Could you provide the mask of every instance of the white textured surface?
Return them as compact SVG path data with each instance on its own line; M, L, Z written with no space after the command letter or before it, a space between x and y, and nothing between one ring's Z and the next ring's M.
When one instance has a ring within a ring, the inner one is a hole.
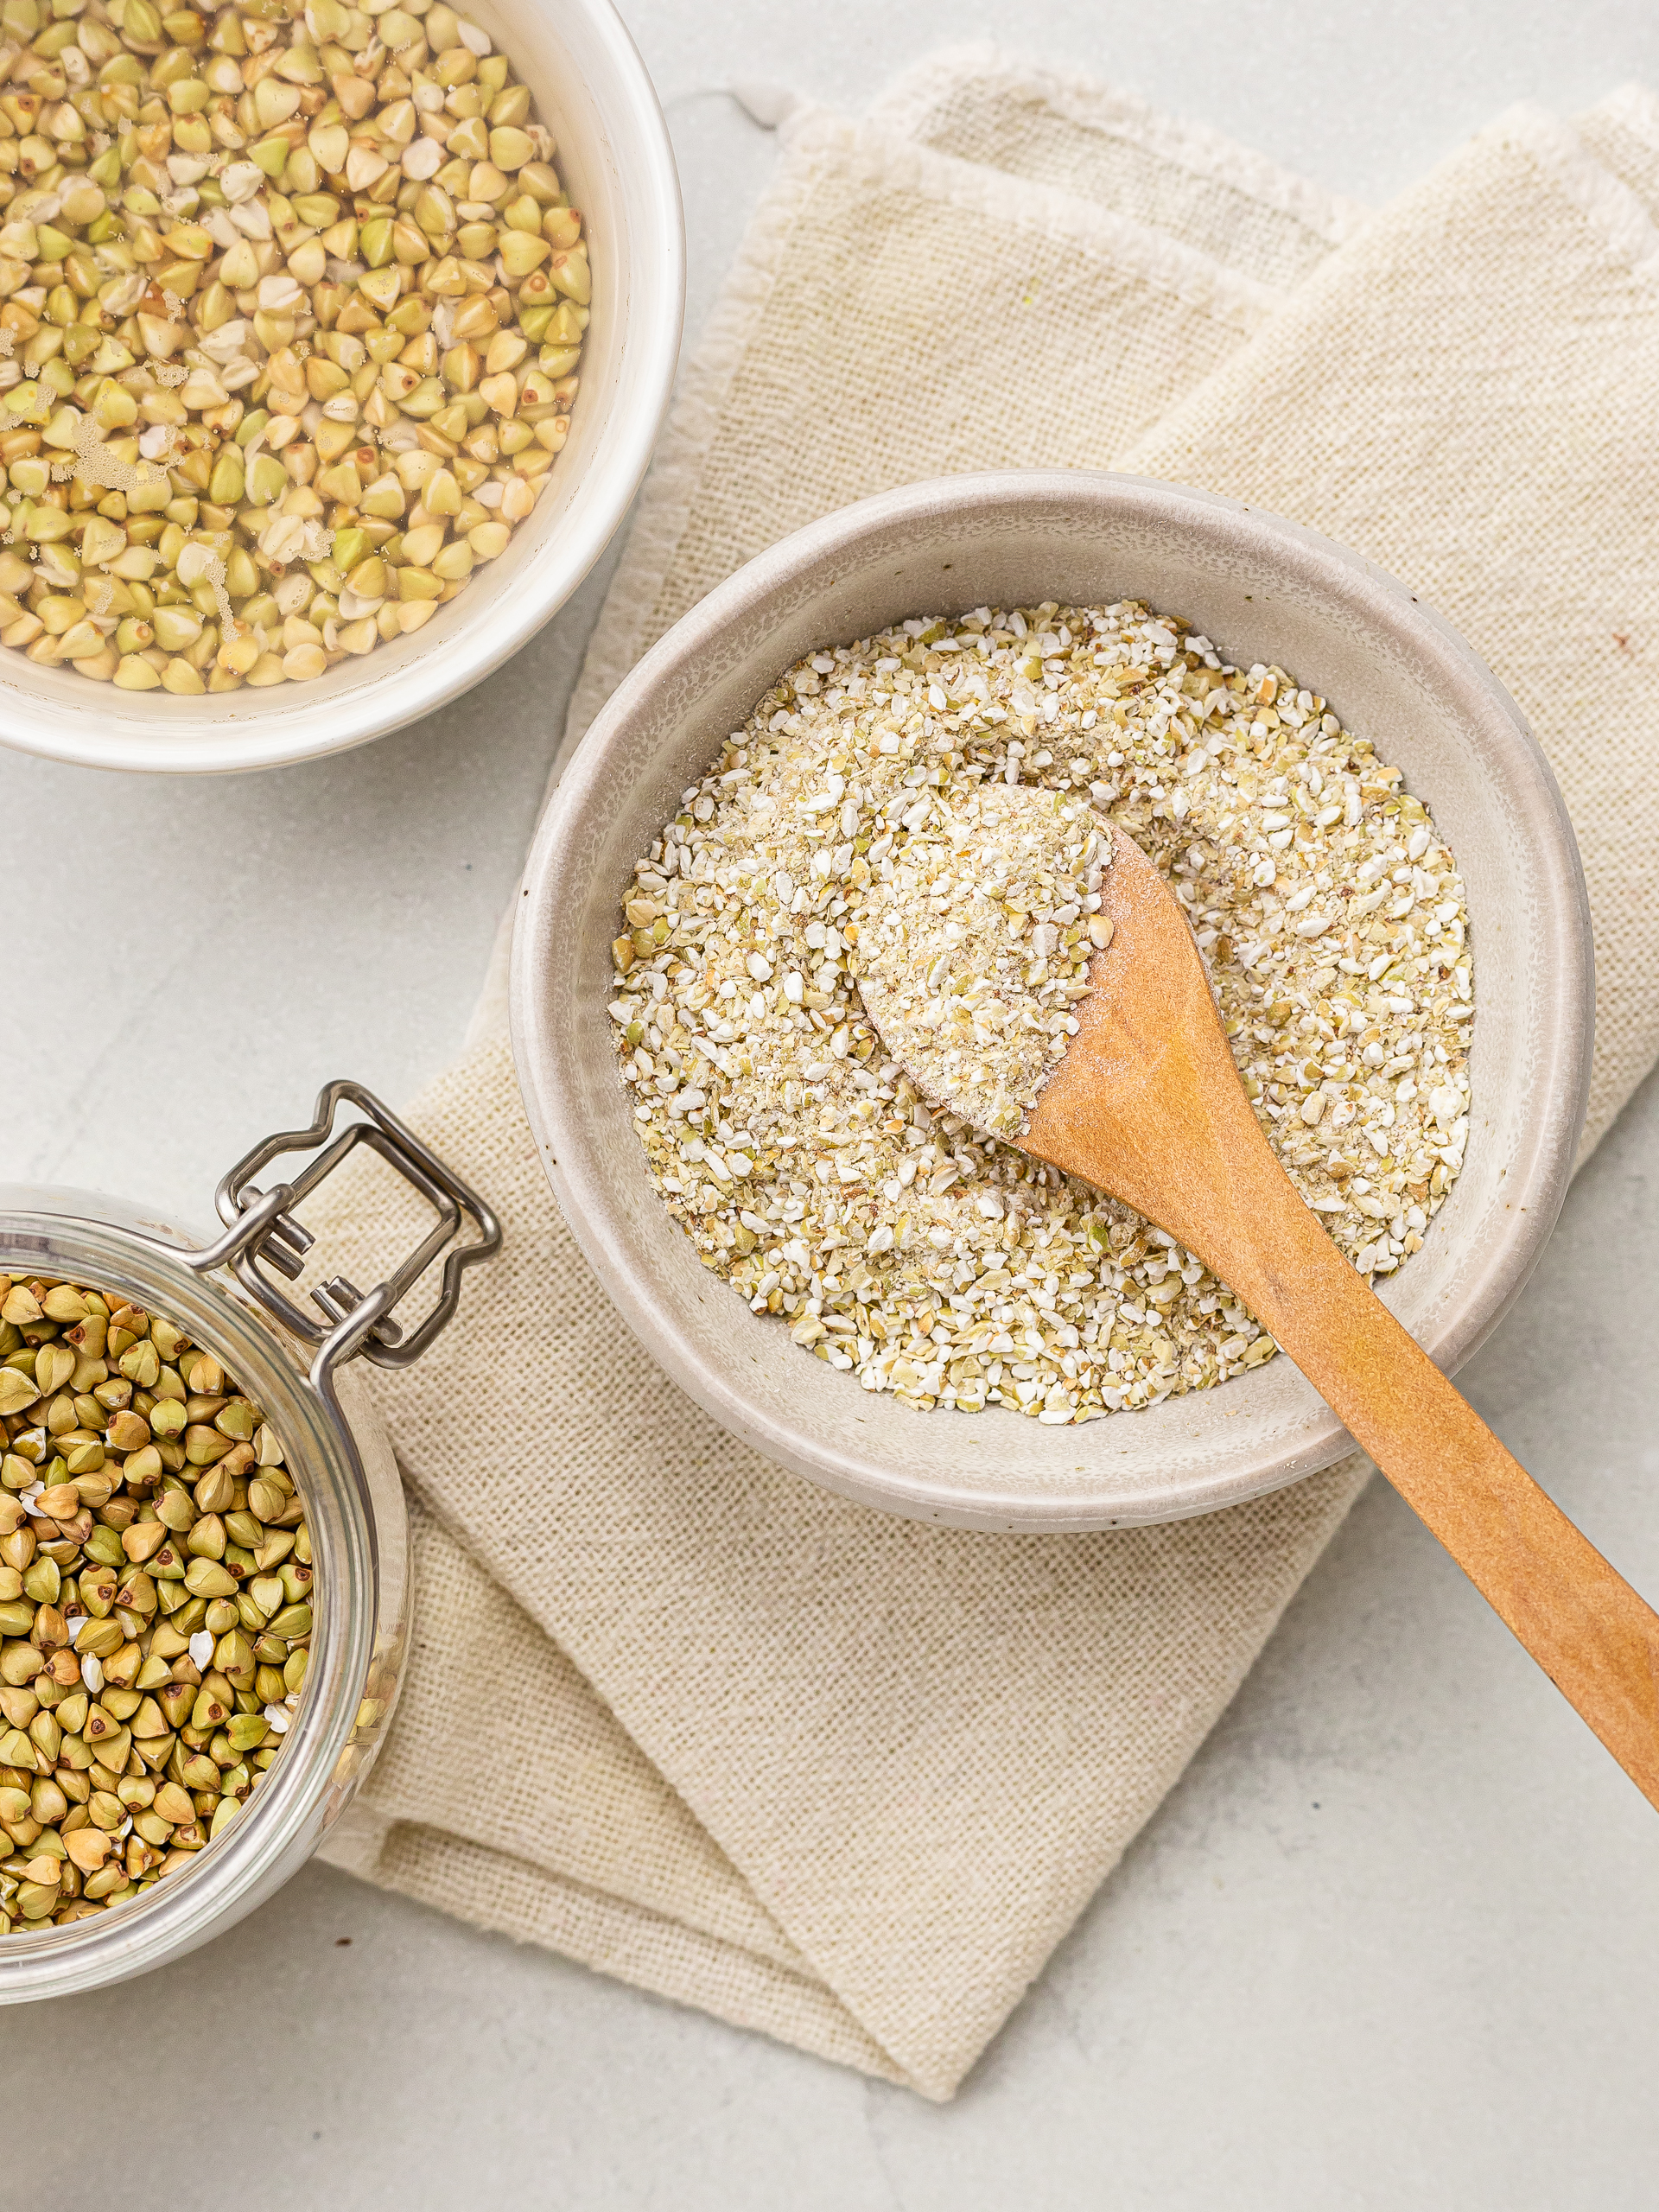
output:
M107 2052L151 2020L193 2078L192 2105L236 2101L238 2212L439 2207L513 2187L533 2206L923 2212L1088 2206L1324 2212L1330 2207L1646 2208L1659 2137L1649 2061L1658 2026L1654 1817L1391 1496L1378 1487L1358 1507L1214 1738L956 2105L939 2111L313 1869L226 1942L145 1984L0 2020L0 2063L35 2082L62 2037ZM0 924L10 956L0 1044L0 1174L114 1185L203 1217L219 1168L340 1071L403 1097L454 1052L520 855L601 581L492 683L427 725L340 760L238 782L188 785L88 776L0 753ZM1631 0L1564 10L1527 0L1331 9L1205 1L1160 16L1097 0L1058 0L1018 23L1021 41L1218 125L1358 199L1380 200L1516 97L1572 111L1633 75L1659 83L1659 20ZM1648 1406L1659 1212L1659 1087L1647 1086L1580 1182L1534 1287L1465 1381L1513 1447L1637 1582L1659 1590L1658 1455ZM981 1L635 3L629 15L668 106L685 175L696 321L770 163L769 139L708 86L740 75L857 107L932 43L1013 32L1015 19ZM48 2100L12 2101L3 2143L7 2202L75 2192L187 2212L225 2202L225 2172L184 2154L136 2179L124 2131L153 2139L154 2094L141 2067L102 2090L103 2126L69 2133Z

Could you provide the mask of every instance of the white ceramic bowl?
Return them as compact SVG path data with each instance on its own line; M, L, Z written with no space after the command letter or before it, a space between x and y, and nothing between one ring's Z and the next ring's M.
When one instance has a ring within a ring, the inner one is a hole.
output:
M645 468L668 402L677 361L683 302L683 239L677 179L664 123L645 66L609 0L466 0L466 10L487 29L532 90L538 114L558 142L555 162L572 200L587 218L594 302L569 436L531 517L515 531L506 553L477 574L468 589L410 638L342 663L318 681L198 697L124 691L0 652L0 742L82 766L201 773L272 766L343 750L397 729L461 693L498 667L558 610L587 574L622 519Z
M1326 695L1346 723L1403 769L1457 855L1468 890L1475 976L1471 1133L1465 1170L1417 1255L1386 1283L1383 1298L1441 1366L1452 1371L1495 1325L1523 1284L1554 1221L1568 1179L1586 1097L1592 1014L1592 940L1577 850L1554 779L1511 700L1471 651L1402 586L1357 556L1294 524L1190 490L1107 474L1046 473L963 477L912 486L835 513L756 558L681 620L631 674L588 734L537 832L518 910L512 990L515 1053L527 1108L555 1192L599 1277L655 1357L709 1412L766 1455L853 1497L903 1514L986 1529L1059 1531L1179 1518L1237 1503L1317 1470L1351 1447L1336 1419L1285 1357L1222 1386L1078 1427L1047 1427L1003 1410L919 1415L803 1353L704 1268L652 1189L610 1039L611 944L632 863L770 682L812 646L859 639L894 619L990 604L1099 603L1134 595L1194 622L1236 662L1276 661Z

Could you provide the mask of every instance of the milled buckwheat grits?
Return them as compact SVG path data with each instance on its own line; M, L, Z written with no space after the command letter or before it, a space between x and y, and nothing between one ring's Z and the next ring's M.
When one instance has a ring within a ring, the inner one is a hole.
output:
M1468 1131L1467 1041L1472 988L1462 888L1452 856L1400 774L1280 669L1235 669L1182 622L1129 601L1106 608L1038 607L907 622L854 645L817 652L779 677L634 869L610 1012L653 1181L709 1265L819 1357L916 1408L1004 1406L1066 1423L1211 1384L1272 1357L1274 1342L1198 1262L1126 1208L926 1103L882 1046L860 998L860 975L896 952L868 927L865 893L879 877L916 936L1001 921L1019 949L1018 1001L992 988L963 1016L942 1007L941 1051L998 1033L1004 1081L983 1097L988 1121L1014 1111L1058 1059L1096 939L1104 819L1121 824L1163 871L1193 921L1248 1091L1292 1179L1363 1274L1388 1274L1413 1252L1461 1165ZM1067 833L1051 866L1000 849L996 786L1052 790ZM1044 1020L1010 1045L993 1011L1035 998Z
M975 1128L1013 1139L1023 1134L1038 1093L1079 1026L1071 1009L1090 989L1090 960L1111 939L1112 924L1098 912L1100 885L1111 859L1110 831L1089 800L998 781L970 790L951 805L947 823L909 836L891 881L868 889L855 962L861 1004L890 1052L896 1052L930 1106L964 1113Z

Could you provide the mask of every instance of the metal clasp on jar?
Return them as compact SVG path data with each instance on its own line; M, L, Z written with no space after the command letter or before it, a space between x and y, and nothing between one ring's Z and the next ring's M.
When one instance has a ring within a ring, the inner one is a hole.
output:
M175 1255L203 1275L227 1263L264 1309L295 1338L316 1349L311 1369L312 1384L333 1404L332 1371L359 1353L378 1367L402 1369L420 1357L456 1312L462 1273L499 1249L500 1224L486 1203L361 1084L340 1078L323 1087L310 1128L274 1134L255 1147L221 1179L215 1192L216 1210L228 1225L225 1236L201 1250ZM310 1292L321 1321L280 1289L265 1268L291 1282L297 1278L315 1239L293 1216L296 1208L359 1146L368 1146L425 1198L439 1217L428 1235L387 1278L366 1294L337 1274ZM392 1310L448 1247L437 1300L420 1325L405 1337ZM252 1179L276 1158L308 1151L315 1154L296 1176L263 1192ZM363 1116L334 1131L342 1103L358 1107ZM465 1221L475 1232L468 1242L458 1242Z

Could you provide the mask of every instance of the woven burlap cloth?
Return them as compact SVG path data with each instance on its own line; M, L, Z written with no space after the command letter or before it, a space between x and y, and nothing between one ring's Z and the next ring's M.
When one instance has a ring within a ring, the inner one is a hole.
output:
M384 1390L413 1503L420 1614L403 1706L383 1760L326 1855L408 1896L937 2098L948 2098L1216 1720L1365 1478L1356 1460L1249 1506L1173 1527L1029 1541L915 1526L843 1503L760 1461L676 1391L607 1306L549 1196L514 1085L497 979L467 1055L410 1109L416 1123L500 1208L507 1236L499 1262L467 1278L461 1317L423 1363ZM1363 549L1441 608L1512 688L1560 776L1588 868L1600 975L1591 1143L1652 1061L1659 1038L1659 901L1649 852L1659 804L1653 683L1659 592L1659 122L1644 96L1627 92L1571 128L1533 109L1508 113L1389 210L1369 217L1243 149L1096 87L969 51L930 62L859 124L798 109L785 122L777 173L698 349L588 658L575 734L645 645L737 564L799 524L877 489L951 470L1034 464L1123 467L1243 496ZM332 1264L367 1275L410 1224L379 1191L310 1212Z

